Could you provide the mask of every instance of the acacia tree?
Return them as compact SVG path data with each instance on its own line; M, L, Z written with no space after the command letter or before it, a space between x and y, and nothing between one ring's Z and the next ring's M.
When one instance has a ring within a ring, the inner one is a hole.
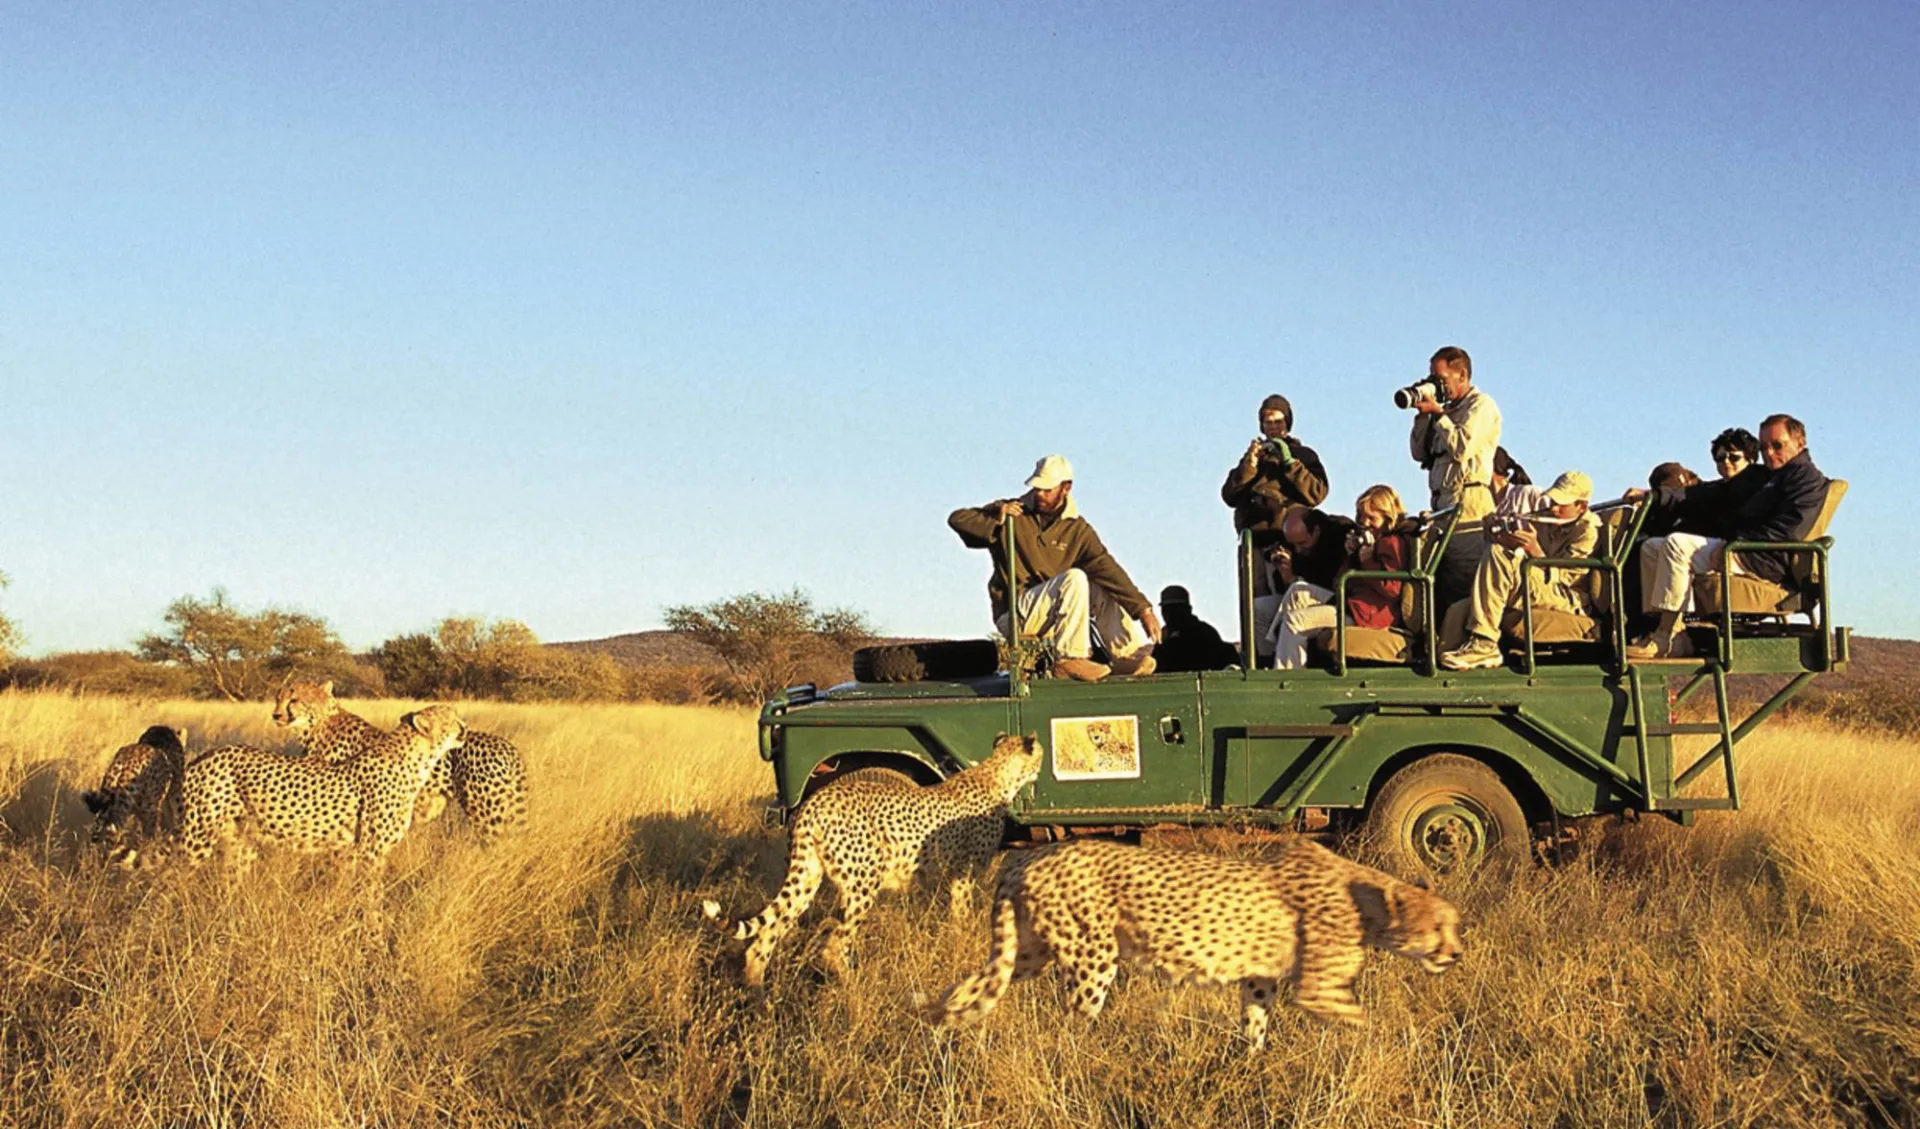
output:
M137 643L137 653L146 661L172 663L193 670L201 677L205 689L233 701L265 697L283 680L301 671L336 669L351 662L347 649L323 619L306 613L275 608L249 614L233 606L225 589L216 587L209 600L185 595L171 604L164 616L166 632L147 635Z
M815 609L808 594L798 588L783 594L750 593L703 605L676 605L664 609L666 627L706 646L720 656L741 691L753 700L763 700L792 683L803 666L832 653L845 651L873 637L874 632L863 614L846 608Z
M23 636L14 622L3 614L0 614L0 665L11 660L22 641ZM10 583L10 578L4 573L0 571L0 588L6 588Z

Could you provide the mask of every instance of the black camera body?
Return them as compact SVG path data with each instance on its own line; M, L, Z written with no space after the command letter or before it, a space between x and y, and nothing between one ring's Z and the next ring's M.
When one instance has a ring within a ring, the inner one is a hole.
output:
M1403 409L1412 409L1419 402L1425 399L1431 399L1438 403L1444 401L1443 389L1437 380L1430 378L1395 391L1393 395L1396 407Z

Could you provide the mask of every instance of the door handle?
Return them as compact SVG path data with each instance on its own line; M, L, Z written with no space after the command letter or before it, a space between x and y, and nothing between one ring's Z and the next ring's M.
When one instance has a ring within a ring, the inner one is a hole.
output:
M1184 740L1181 724L1178 717L1169 713L1159 719L1159 730L1162 741L1167 744L1181 744Z

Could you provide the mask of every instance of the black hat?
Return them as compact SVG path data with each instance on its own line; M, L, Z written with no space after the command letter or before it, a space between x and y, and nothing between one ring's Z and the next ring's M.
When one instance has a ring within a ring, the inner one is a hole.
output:
M1189 591L1184 586L1176 585L1168 585L1161 591L1159 602L1163 605L1169 604L1184 605L1191 605Z

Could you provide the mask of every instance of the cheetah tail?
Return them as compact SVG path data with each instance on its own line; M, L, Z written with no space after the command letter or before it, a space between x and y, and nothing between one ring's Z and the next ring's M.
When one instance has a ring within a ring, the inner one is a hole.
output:
M1015 971L1018 954L1019 934L1015 905L1011 897L1001 897L995 902L991 951L987 966L958 982L940 1001L925 1010L925 1017L936 1026L967 1026L982 1020L995 1009L1010 984Z
M758 914L729 925L724 918L719 903L709 899L702 902L702 913L736 941L750 942L770 926L782 921L789 923L796 921L810 905L824 877L824 866L813 840L802 832L797 832L791 846L787 873L779 892Z

